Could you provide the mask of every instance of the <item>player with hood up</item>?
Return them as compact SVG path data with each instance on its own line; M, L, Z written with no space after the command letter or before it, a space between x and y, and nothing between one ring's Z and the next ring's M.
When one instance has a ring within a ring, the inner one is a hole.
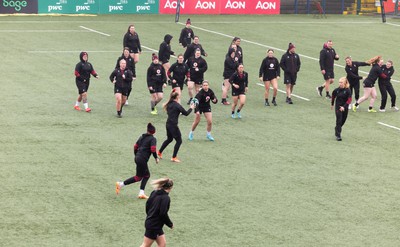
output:
M89 108L87 100L87 93L90 83L90 79L91 75L98 79L99 77L95 70L90 62L88 62L88 53L83 51L84 52L81 52L79 56L80 58L80 62L76 64L75 69L76 85L78 89L78 93L79 95L77 99L75 104L74 109L79 111L81 110L79 106L82 101L84 105L86 113L87 112L91 112L91 108Z
M173 37L172 35L166 34L164 37L164 41L160 44L159 51L159 60L164 68L166 74L171 66L169 61L171 55L175 55L175 53L171 50L171 46L170 44Z

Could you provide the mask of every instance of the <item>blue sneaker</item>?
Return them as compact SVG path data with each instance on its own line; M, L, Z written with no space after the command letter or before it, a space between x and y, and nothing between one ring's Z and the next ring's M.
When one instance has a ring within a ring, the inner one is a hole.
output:
M209 134L207 134L207 139L211 141L214 141L214 138Z
M237 115L233 114L230 116L234 119L237 117L235 116Z
M194 136L192 130L189 134L188 138L191 142L193 140Z
M239 112L236 113L237 117L237 118L241 119L242 117L241 118L241 113Z

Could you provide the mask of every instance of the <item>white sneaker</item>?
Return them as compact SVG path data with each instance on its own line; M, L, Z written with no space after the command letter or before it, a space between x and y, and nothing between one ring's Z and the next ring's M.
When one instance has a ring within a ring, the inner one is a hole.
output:
M128 100L126 100L125 105L129 105Z
M391 109L393 109L395 111L399 111L399 108L395 106L391 107Z
M379 112L386 112L386 110L384 109L379 109Z
M349 110L353 109L352 108L352 104L349 104L348 107Z

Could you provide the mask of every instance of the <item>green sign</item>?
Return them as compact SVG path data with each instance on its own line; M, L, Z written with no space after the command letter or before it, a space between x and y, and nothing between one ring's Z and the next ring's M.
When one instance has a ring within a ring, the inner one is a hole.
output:
M100 2L99 11L100 14L159 14L159 0L108 0L106 1L104 0Z
M38 0L38 12L42 14L48 13L71 14L159 14L159 0Z
M73 14L97 14L99 10L99 0L39 0L38 10L40 14L47 13L52 13Z

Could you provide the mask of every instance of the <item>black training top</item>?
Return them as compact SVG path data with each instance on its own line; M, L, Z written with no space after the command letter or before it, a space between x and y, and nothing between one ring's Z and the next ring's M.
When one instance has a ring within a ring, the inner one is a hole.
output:
M366 82L372 84L374 84L378 78L386 79L387 77L383 72L381 68L378 64L374 64L371 69L369 73L367 78L364 80L364 84Z
M205 56L206 54L201 44L197 44L193 43L189 45L188 46L184 54L184 61L187 61L189 58L194 56L197 49L199 49L201 53L202 56Z
M208 108L211 109L210 105L210 101L211 101L215 104L219 101L215 101L215 103L213 100L217 98L216 97L214 93L211 89L208 89L208 92L202 89L197 93L198 94L194 97L198 99L199 103L198 108L200 109L204 108Z
M190 44L191 44L191 40L194 39L194 33L192 29L186 27L182 29L181 32L179 40L179 44L180 42L184 48Z
M346 78L347 78L350 83L354 82L358 82L363 77L359 76L358 69L361 66L369 66L369 64L364 62L362 62L352 61L352 65L351 66L347 65L345 66L345 70L347 74Z
M120 68L119 63L123 58L126 62L126 68L127 68L132 71L133 75L133 77L136 77L136 72L134 60L131 56L126 57L123 55L117 59L116 67L114 68L118 69Z
M170 204L170 198L168 194L165 190L161 189L159 190L154 190L151 194L146 203L146 212L147 216L145 222L145 229L156 230L162 229L165 223L170 229L174 226L168 215Z
M338 87L332 92L331 105L333 106L336 99L335 109L337 110L341 107L345 107L344 108L346 111L348 109L348 105L350 104L352 99L351 90L348 88L342 88Z
M137 49L140 53L141 51L141 46L139 37L137 33L135 32L133 35L132 33L128 31L124 36L123 43L123 47L127 47L131 49L132 50Z
M115 69L111 74L109 78L111 82L113 82L115 78L116 81L115 86L120 88L129 87L129 86L133 79L133 72L128 69L123 70L119 69ZM126 77L124 78L123 79L123 74Z
M330 49L324 45L324 47L320 52L320 56L319 60L321 72L323 70L328 71L332 71L333 73L334 67L334 60L338 60L339 59L335 57L336 55L335 49L331 48Z
M227 55L224 62L224 66L223 77L226 78L230 78L231 75L236 71L238 66L239 66L238 57L235 56L233 59L230 55Z
M259 77L263 77L263 79L264 81L269 80L272 78L276 78L276 77L280 76L280 67L278 59L274 57L265 57L262 62L260 66L259 73Z
M201 56L197 58L193 57L189 58L187 64L190 70L190 76L191 80L197 80L195 79L202 80L203 80L204 76L204 74L207 70L207 63Z
M393 66L389 68L386 67L386 65L383 65L381 68L383 73L386 75L386 78L384 79L380 77L379 76L378 83L389 83L391 79L391 77L394 73L394 68Z
M169 60L171 55L174 55L174 53L171 49L170 42L172 38L172 36L168 34L166 36L165 34L164 41L160 44L159 51L159 61L161 61L163 63L167 63Z
M247 86L248 88L248 73L244 71L243 72L242 74L236 72L230 77L229 81L232 85L235 84L239 85L239 88L237 89L234 87L232 87L232 90L244 91Z
M301 64L299 55L295 53L286 52L286 53L282 55L280 63L280 66L284 72L289 74L296 75L297 73L300 69Z
M93 67L91 63L87 61L85 62L83 59L83 53L81 53L80 56L80 62L76 64L75 69L76 82L82 82L89 83L90 79L91 74L92 75L96 77L97 75L97 74Z
M192 110L191 108L186 111L179 103L175 101L170 101L172 102L168 103L167 108L166 108L168 116L166 124L170 126L177 126L178 124L179 115L182 113L182 114L186 116L190 114Z
M164 68L163 67L161 64L157 64L151 63L147 71L147 83L148 87L152 87L157 85L161 85L165 83L166 83L167 80Z
M151 155L152 153L154 158L157 158L156 149L156 139L152 134L148 134L146 133L139 137L134 146L134 153L137 158L140 158L148 161Z
M189 68L186 63L181 63L175 62L177 63L172 64L168 71L168 76L171 80L175 79L177 82L178 83L183 83L185 79L185 77L189 77Z

